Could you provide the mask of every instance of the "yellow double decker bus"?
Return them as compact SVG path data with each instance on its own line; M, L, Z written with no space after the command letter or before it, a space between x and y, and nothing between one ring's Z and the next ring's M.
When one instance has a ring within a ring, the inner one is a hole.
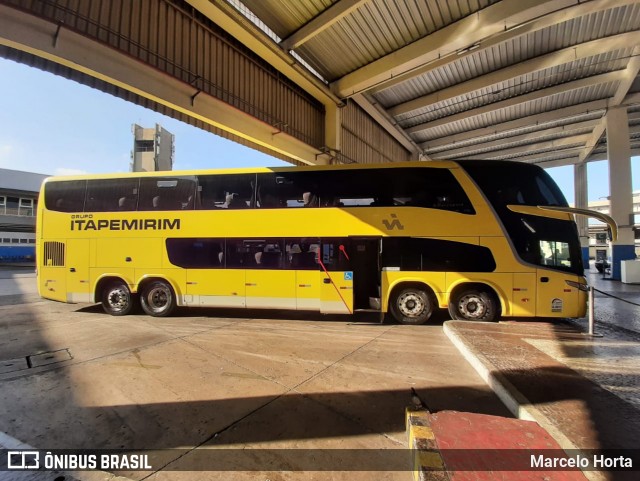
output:
M109 315L128 315L138 304L151 316L169 316L177 306L297 309L346 314L361 310L376 310L403 324L424 324L438 308L448 309L452 318L492 322L502 316L582 317L586 309L586 286L576 225L564 197L549 176L538 166L506 162L412 162L396 164L269 168L52 177L44 182L38 207L37 232L37 273L40 296L58 301L100 303Z

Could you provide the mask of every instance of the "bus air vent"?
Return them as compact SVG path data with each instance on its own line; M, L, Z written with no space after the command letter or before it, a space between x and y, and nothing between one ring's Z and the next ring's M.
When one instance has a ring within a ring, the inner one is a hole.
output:
M61 242L50 241L44 243L44 266L59 267L65 267L65 244Z

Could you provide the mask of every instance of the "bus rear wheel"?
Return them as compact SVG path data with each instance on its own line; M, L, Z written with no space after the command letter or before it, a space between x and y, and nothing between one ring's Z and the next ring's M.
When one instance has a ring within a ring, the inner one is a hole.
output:
M102 295L101 299L103 308L107 314L115 316L121 316L129 314L133 309L134 306L132 294L126 283L122 281L113 281L106 286L102 291Z
M390 310L395 320L400 324L415 325L425 324L434 312L435 300L432 294L425 290L419 287L408 287L400 290L393 294L390 305Z
M496 321L498 317L498 303L494 295L482 289L470 288L459 291L451 300L449 304L449 313L454 320L462 320L491 322Z
M176 306L176 300L174 292L171 286L164 281L153 281L143 286L140 297L141 305L146 314L156 317L166 317L172 314Z

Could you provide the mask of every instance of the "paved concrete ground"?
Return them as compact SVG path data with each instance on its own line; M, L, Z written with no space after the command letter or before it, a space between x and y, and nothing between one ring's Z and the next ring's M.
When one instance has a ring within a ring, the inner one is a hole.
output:
M0 430L36 448L175 448L398 449L406 449L404 410L410 402L410 387L415 388L434 410L446 409L511 416L507 410L446 338L440 326L402 326L380 325L342 317L280 312L181 310L175 318L159 319L142 316L111 317L104 314L99 306L82 307L31 298L25 303L0 306L0 388ZM255 459L257 472L218 472L194 473L164 470L148 479L302 479L410 479L411 471L349 472L296 472L296 453L287 451L275 459ZM127 474L136 480L153 473L137 472ZM179 461L186 464L194 453L189 453ZM328 465L332 457L324 453ZM281 471L283 465L294 471Z
M17 304L25 302L32 302L40 300L37 291L37 286L35 280L35 267L14 267L0 266L0 305Z
M445 331L469 361L519 418L537 421L565 449L638 449L640 441L640 342L632 340L584 337L573 325L532 322L508 322L497 324L449 322L445 322ZM636 450L636 473L585 473L592 479L637 480L640 460Z
M0 271L0 361L0 412L0 429L35 447L153 448L180 447L190 451L173 465L190 462L203 448L392 449L405 448L404 409L409 403L409 390L413 386L433 411L450 410L510 416L506 409L444 335L441 326L388 326L340 317L266 311L181 310L176 318L158 319L143 316L109 317L97 306L83 307L39 300L32 273ZM578 323L508 322L497 324L446 323L472 365L509 401L514 412L539 422L563 447L635 447L640 446L640 335L636 331L640 309L623 307L621 301L597 296L596 307L597 328L605 337L593 340L575 332ZM129 473L133 478L164 479L409 479L410 472L296 472L300 461L288 451L267 459L253 451L252 456L261 471L192 473L165 469L157 473ZM595 279L597 288L630 299L640 296L640 287ZM276 462L294 471L268 470ZM327 464L333 462L323 450Z

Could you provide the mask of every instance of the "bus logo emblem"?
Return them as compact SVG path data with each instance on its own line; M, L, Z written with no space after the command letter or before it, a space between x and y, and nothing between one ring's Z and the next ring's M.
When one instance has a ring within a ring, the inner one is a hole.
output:
M563 308L563 300L558 298L554 298L552 301L551 306L551 311L554 312L562 312Z
M398 230L404 230L404 226L401 223L396 214L391 214L391 221L385 219L382 221L385 226L387 230L392 230L396 228L398 228Z

